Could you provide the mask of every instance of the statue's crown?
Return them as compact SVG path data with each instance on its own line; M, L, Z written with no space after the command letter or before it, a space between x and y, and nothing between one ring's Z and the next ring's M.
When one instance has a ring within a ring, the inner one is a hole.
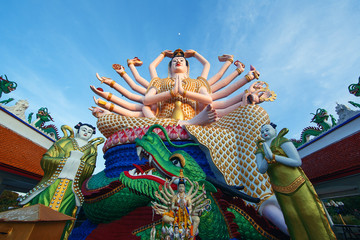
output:
M184 57L185 55L183 51L184 50L178 49L174 51L174 57Z
M180 172L178 185L181 184L185 184L185 179L183 173L183 169L180 169Z

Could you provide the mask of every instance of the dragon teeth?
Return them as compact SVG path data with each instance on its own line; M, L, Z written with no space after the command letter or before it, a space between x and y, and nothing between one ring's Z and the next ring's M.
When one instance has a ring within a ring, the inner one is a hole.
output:
M136 148L137 152L137 154L140 158L140 155L143 149L142 147L138 147Z
M152 160L153 162L153 158L151 154L148 159L149 159L149 164L151 167Z
M147 174L148 175L152 175L152 170L153 172L152 168Z
M136 169L135 168L131 170L130 169L129 174L134 176L136 171Z

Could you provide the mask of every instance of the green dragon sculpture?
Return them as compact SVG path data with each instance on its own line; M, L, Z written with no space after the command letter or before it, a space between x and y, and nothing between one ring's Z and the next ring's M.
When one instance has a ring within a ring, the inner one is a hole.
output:
M17 86L17 83L12 81L9 81L6 75L4 75L4 78L1 74L0 79L0 99L3 93L6 94L10 93L12 91L16 90ZM5 100L1 102L0 103L4 103L6 104L15 99L10 98L7 100Z
M35 127L39 128L45 132L46 133L53 137L57 140L60 138L58 134L58 131L55 125L50 124L45 126L45 123L53 120L51 116L46 107L41 107L38 111L36 115L36 119L33 124ZM28 121L31 125L32 122L32 119L33 113L30 113L28 116Z
M349 89L350 94L352 94L358 97L360 96L360 76L359 78L359 82L356 84L352 84L348 86L348 91Z
M189 146L188 144L179 146L171 143L164 128L159 125L153 125L141 139L136 139L136 148L139 159L146 158L148 162L141 166L134 164L135 168L129 171L122 172L118 178L106 178L104 171L93 176L84 184L82 189L85 199L83 207L86 216L91 222L99 224L102 229L107 228L112 231L118 231L125 226L127 232L118 234L116 239L133 239L135 235L143 239L149 239L151 228L153 224L150 218L144 225L129 229L129 221L121 221L128 216L135 214L139 208L144 207L151 211L151 201L156 201L154 194L167 179L178 178L181 168L185 177L198 182L200 186L204 185L206 190L207 198L211 200L210 210L203 213L200 218L199 235L200 239L233 239L240 237L244 239L278 239L274 236L286 237L266 220L258 215L253 207L247 206L241 198L256 202L258 200L244 194L236 189L229 186L223 187L212 179L207 177L203 170L191 156L183 150L170 151L158 135L151 131L155 128L161 128L171 146L179 148ZM161 232L161 220L157 220L155 224L158 232ZM89 236L96 236L96 228ZM144 218L143 213L139 213L138 218ZM176 188L176 184L171 187Z
M317 136L324 132L329 130L332 127L336 125L336 119L324 109L318 108L315 114L314 113L310 113L314 115L314 116L311 121L315 123L319 126L317 127L312 127L312 126L304 128L301 134L301 136L300 140L290 139L297 148L304 144L304 143L308 142L311 136ZM331 119L331 124L328 122L329 116Z

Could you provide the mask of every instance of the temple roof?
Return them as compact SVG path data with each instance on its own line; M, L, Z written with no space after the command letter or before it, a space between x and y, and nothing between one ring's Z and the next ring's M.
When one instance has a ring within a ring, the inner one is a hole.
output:
M30 140L20 135L1 125L0 126L0 170L6 171L12 173L18 174L24 176L34 179L40 180L43 176L43 172L40 166L40 161L43 154L48 150L36 144Z

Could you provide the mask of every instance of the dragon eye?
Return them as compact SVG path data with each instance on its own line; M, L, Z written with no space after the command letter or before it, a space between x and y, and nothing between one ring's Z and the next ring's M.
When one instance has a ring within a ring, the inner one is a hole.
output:
M179 153L176 153L172 155L169 159L173 164L175 166L180 167L184 167L186 163L186 161L183 155Z
M181 167L181 164L179 159L177 158L176 158L172 160L173 165L178 166L176 167Z

